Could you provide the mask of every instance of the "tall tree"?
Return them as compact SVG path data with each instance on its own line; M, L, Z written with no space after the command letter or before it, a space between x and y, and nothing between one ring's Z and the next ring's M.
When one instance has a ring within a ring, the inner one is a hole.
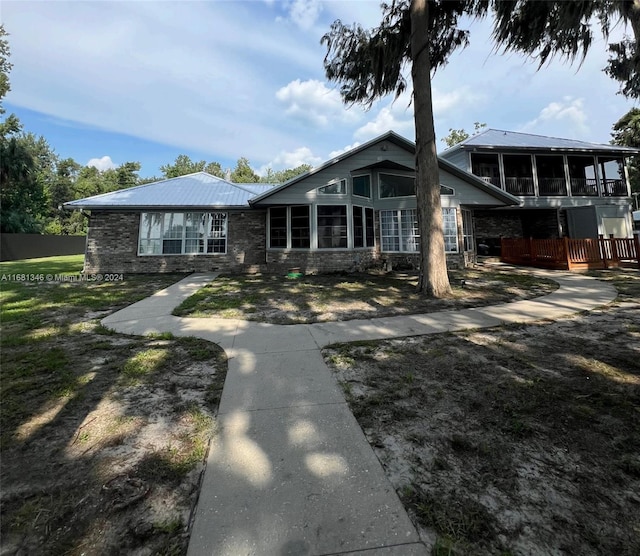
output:
M640 148L640 109L634 107L624 115L613 125L612 140L613 144L630 147ZM629 176L632 192L636 193L640 193L640 156L635 156L630 158L629 171Z
M138 185L139 177L137 173L141 168L140 162L125 162L116 168L118 189L123 189L132 187Z
M235 183L255 183L261 180L251 167L248 159L242 156L237 162L235 169L231 173L231 181Z
M212 162L208 164L204 160L198 161L192 161L189 156L182 154L175 158L174 163L162 166L160 168L164 178L167 179L198 172L205 171L215 176L223 178L224 174L220 164L216 162Z
M260 182L267 183L282 184L312 169L312 166L308 164L302 164L294 168L291 168L278 171L274 171L270 168L268 168L266 174L260 178Z
M431 88L431 72L446 63L451 53L468 43L468 32L457 27L460 16L483 16L487 7L485 2L461 1L394 0L389 4L382 4L383 16L380 26L367 31L359 25L347 26L338 20L333 23L329 32L321 38L327 49L324 64L327 79L341 84L340 92L344 101L348 104L361 103L369 107L376 100L392 93L398 96L406 89L408 83L402 71L407 63L411 66L416 140L415 166L416 170L416 192L420 238L420 268L419 291L434 297L450 296L451 290L447 274L435 133L433 119Z
M449 134L441 140L446 143L447 147L452 147L461 142L467 139L472 136L464 128L460 129L455 129L449 128ZM474 122L474 131L473 135L478 134L482 129L486 127L487 123Z

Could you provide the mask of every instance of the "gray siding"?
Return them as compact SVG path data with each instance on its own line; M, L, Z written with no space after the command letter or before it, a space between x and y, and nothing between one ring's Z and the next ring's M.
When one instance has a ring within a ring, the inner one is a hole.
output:
M461 169L466 171L471 172L470 157L469 153L466 151L462 149L448 153L445 150L445 152L439 155L440 157Z

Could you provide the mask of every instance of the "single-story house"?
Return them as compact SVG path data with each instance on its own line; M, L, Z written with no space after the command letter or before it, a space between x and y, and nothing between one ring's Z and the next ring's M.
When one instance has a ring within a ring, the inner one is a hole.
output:
M461 169L470 172L519 199L519 205L474 212L476 239L479 243L499 249L501 238L531 238L542 239L568 237L576 239L613 235L618 238L631 237L633 227L631 215L631 193L628 174L628 158L640 154L640 149L608 144L598 144L575 140L493 129L488 129L440 153L440 157Z
M331 160L281 185L232 183L202 172L69 202L64 208L87 211L89 219L84 272L120 272L124 273L221 270L237 272L281 272L294 267L306 272L350 270L383 263L417 265L419 238L416 213L414 143L390 131ZM475 260L473 214L475 210L518 205L516 196L440 158L439 163L446 252L449 265L463 266Z

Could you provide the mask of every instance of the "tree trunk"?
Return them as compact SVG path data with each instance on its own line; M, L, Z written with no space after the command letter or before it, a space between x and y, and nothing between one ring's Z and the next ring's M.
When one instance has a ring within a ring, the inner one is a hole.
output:
M420 275L418 290L422 293L439 298L452 295L447 272L444 239L438 164L433 115L431 83L431 66L429 49L428 12L427 0L412 0L410 8L411 26L411 49L414 111L416 138L415 166L416 172L416 193L418 222L420 233Z

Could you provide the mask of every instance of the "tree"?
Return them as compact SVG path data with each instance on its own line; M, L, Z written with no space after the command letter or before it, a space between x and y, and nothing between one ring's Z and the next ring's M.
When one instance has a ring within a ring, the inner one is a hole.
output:
M5 37L9 35L1 24L0 27L0 116L6 112L2 104L2 100L10 90L9 74L13 66L9 61L10 51L8 40ZM0 123L0 137L3 138L19 132L21 128L18 118L13 113Z
M274 171L270 168L267 169L266 175L260 178L260 182L265 183L269 183L282 184L298 176L311 170L312 166L308 164L302 164L294 168L277 171Z
M623 116L613 125L612 140L613 144L630 147L640 148L640 109L633 108ZM640 156L635 156L630 159L629 170L629 175L632 192L640 193Z
M203 160L197 162L191 160L189 156L182 154L175 158L174 164L165 165L160 167L164 178L168 179L193 173L205 171L215 176L223 178L224 174L220 164L216 162L212 162L208 164Z
M256 183L261 180L251 167L248 159L242 156L237 162L235 169L231 173L231 181L235 183Z
M142 168L139 162L125 162L116 169L118 189L126 189L138 185L139 179L137 172Z
M441 139L446 143L449 148L454 146L459 143L471 137L471 135L463 129L455 129L449 128L449 135ZM478 134L482 129L486 127L487 123L474 122L474 128L475 130L473 134L474 135Z
M480 16L487 10L484 2L408 0L395 0L390 4L382 4L383 16L380 26L368 31L356 24L350 27L336 20L322 39L328 50L323 63L328 80L340 83L340 93L346 104L360 103L370 107L375 100L392 93L398 96L407 88L407 81L402 72L406 64L411 65L416 141L415 163L416 173L415 181L420 242L420 268L419 291L433 297L444 297L451 294L446 265L438 167L431 93L431 72L446 63L451 53L468 43L468 32L457 28L458 19L463 15Z

